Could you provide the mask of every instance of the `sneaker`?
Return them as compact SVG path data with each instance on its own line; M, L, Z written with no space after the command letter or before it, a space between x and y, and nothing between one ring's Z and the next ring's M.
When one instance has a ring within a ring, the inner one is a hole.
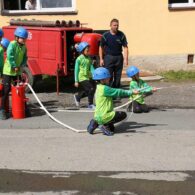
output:
M6 120L7 118L5 110L1 109L0 112L0 119L2 120Z
M101 124L100 129L103 133L103 134L108 136L112 136L114 133L109 130L108 127L107 127L103 125L102 126Z
M87 108L91 109L95 109L96 108L95 105L92 104L87 106L89 107Z
M92 119L89 124L87 128L88 133L93 134L94 130L98 127L98 123L93 119Z
M78 98L78 95L75 94L74 97L75 104L78 108L80 106L80 102Z

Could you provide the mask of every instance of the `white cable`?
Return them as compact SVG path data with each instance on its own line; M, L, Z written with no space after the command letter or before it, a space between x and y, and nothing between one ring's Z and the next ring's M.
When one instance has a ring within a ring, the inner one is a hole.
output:
M63 123L50 114L48 111L43 105L32 88L30 84L26 83L25 83L29 88L33 94L35 98L39 104L40 105L40 109L43 109L49 117L57 123L73 131L78 133L87 132L87 130L80 130L73 128L68 125ZM143 95L139 95L139 96L132 100L131 100L124 104L113 109L116 110L117 110L124 107L128 105L134 101L142 96ZM63 111L64 112L94 112L94 110L75 110L77 111L69 110L57 110L61 112ZM122 121L116 124L118 125L122 122L129 120L132 116L133 112L133 104L132 106L132 111L129 117L127 117ZM170 87L162 87L161 88L157 88L157 89L172 88ZM143 90L142 88L140 91ZM191 86L194 87L195 87L195 86Z
M131 101L129 101L126 103L120 106L114 108L114 110L118 110L126 106L132 102L134 100L129 100ZM137 97L138 98L134 99L135 100L139 98ZM139 97L141 97L140 95Z
M73 113L77 112L75 113L93 113L94 111L95 110L81 109L69 109L71 110L65 109L47 109L48 111L53 112L62 112ZM31 108L34 109L42 109L43 111L43 108L36 105L32 103L31 104L36 108Z
M93 110L83 109L77 110L73 110L59 109L46 109L50 111L63 112L69 112L84 113L91 113L95 111ZM133 101L141 97L141 95L136 98L127 102L124 104L114 108L114 110L118 110L128 105ZM35 107L39 109L43 109L42 105L41 107L36 106L38 105L33 104Z
M93 110L88 109L78 110L74 110L58 109L59 110L53 109L49 109L49 111L65 112L71 112L86 113L90 113L95 111ZM114 110L117 110L122 108L126 106L132 102L132 100L130 101L129 101L122 105L114 108ZM169 87L163 87L155 88L158 90L169 88L177 88L180 86L171 86ZM140 91L144 90L149 87L147 87L139 89L139 91ZM136 99L133 99L135 100L141 97L143 95L138 96ZM39 109L43 109L42 107L38 107ZM192 88L195 87L195 86L191 86ZM35 106L37 107L36 104Z
M158 90L170 88L177 88L181 86L171 86L169 87L163 87L155 88Z
M80 130L73 128L68 125L63 123L50 114L48 111L41 102L36 94L32 88L30 84L26 83L26 84L29 88L33 94L35 98L39 104L40 105L40 109L44 110L47 115L53 120L57 123L73 131L78 133L87 132L87 130ZM124 104L113 109L116 110L117 110L124 107L128 105L133 101L134 101L142 96L143 95L139 95L139 96L132 100L131 100ZM94 112L94 110L75 110L77 111L69 110L59 110L57 111L72 112ZM132 111L129 117L125 117L127 118L123 120L116 124L119 125L121 123L130 119L133 113L133 108ZM142 88L141 90L143 90Z
M27 83L27 85L33 94L37 101L41 107L41 109L43 109L50 118L59 124L73 131L78 133L85 132L87 131L85 130L79 130L71 127L63 123L50 114L43 105L35 93L30 84Z
M128 115L130 116L128 116L123 120L117 123L116 126L118 126L123 122L131 120L130 119L133 115L133 101L134 101L140 98L142 95L140 95L134 99L129 101L121 106L117 107L114 109L119 109L119 107L121 108L128 105L132 103L132 109L130 114Z
M57 123L75 132L79 133L83 132L87 132L87 130L80 130L73 128L68 125L63 123L57 119L52 115L51 115L41 102L36 94L32 88L30 84L26 83L26 84L29 88L33 94L38 103L39 103L40 107L39 107L34 104L33 105L38 108L44 110L49 117ZM76 113L83 112L81 113L85 112L89 113L90 112L94 112L94 110L57 110L55 111L64 112L78 112ZM133 101L141 97L143 95L140 95L133 100L131 100L124 104L120 106L114 108L114 110L117 110L124 107L128 105ZM123 122L129 120L132 116L133 112L133 108L132 111L129 117L127 117L123 120L116 124L118 125ZM56 110L52 110L50 111L54 111Z
M170 86L168 87L163 87L155 88L158 90L170 88L181 88L183 86ZM195 86L188 86L190 87L186 87L189 88L194 88Z
M138 97L130 101L129 101L126 103L118 107L114 108L114 110L120 109L121 108L125 106L130 104L132 101L132 110L130 115L123 120L116 124L118 125L123 122L128 121L129 121L133 114L133 101L134 101L141 97L143 95L139 95ZM181 86L171 86L169 87L163 87L155 88L158 90L170 88L177 88ZM142 88L138 91L141 91L149 87L144 87L146 88ZM195 86L191 86L189 87L194 88Z

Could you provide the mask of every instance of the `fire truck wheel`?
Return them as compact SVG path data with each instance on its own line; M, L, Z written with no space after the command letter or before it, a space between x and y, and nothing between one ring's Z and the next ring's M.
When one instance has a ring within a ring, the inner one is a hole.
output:
M28 83L33 87L35 80L35 78L30 71L28 67L23 67L22 72L22 78L24 82ZM30 90L27 86L25 90L26 93L30 92Z

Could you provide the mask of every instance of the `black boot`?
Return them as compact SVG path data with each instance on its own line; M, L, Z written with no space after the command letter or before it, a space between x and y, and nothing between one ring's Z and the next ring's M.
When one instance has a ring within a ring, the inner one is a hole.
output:
M114 124L110 124L109 127L110 131L114 133L115 131L115 129Z
M25 117L31 117L32 116L31 113L30 109L26 106L25 109Z
M7 118L6 113L4 109L1 109L0 112L0 120L6 120Z
M87 128L88 133L93 134L94 130L98 127L98 124L93 118L90 122L90 123Z

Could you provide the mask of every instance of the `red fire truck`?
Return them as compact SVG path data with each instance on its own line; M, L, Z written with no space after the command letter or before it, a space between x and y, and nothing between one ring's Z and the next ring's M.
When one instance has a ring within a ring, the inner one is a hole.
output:
M57 92L59 92L59 77L63 76L67 76L71 74L74 70L74 66L75 60L78 55L75 49L75 43L83 41L87 41L90 45L90 53L91 57L97 59L99 42L101 38L101 35L93 32L91 28L82 27L79 21L74 22L70 21L69 22L61 21L63 22L58 21L52 22L45 21L23 20L11 20L9 26L3 26L4 36L10 40L14 40L14 32L17 26L24 26L28 31L28 38L26 43L27 47L28 62L26 66L23 70L23 78L29 83L33 86L38 78L43 75L47 75L56 76L57 80Z

